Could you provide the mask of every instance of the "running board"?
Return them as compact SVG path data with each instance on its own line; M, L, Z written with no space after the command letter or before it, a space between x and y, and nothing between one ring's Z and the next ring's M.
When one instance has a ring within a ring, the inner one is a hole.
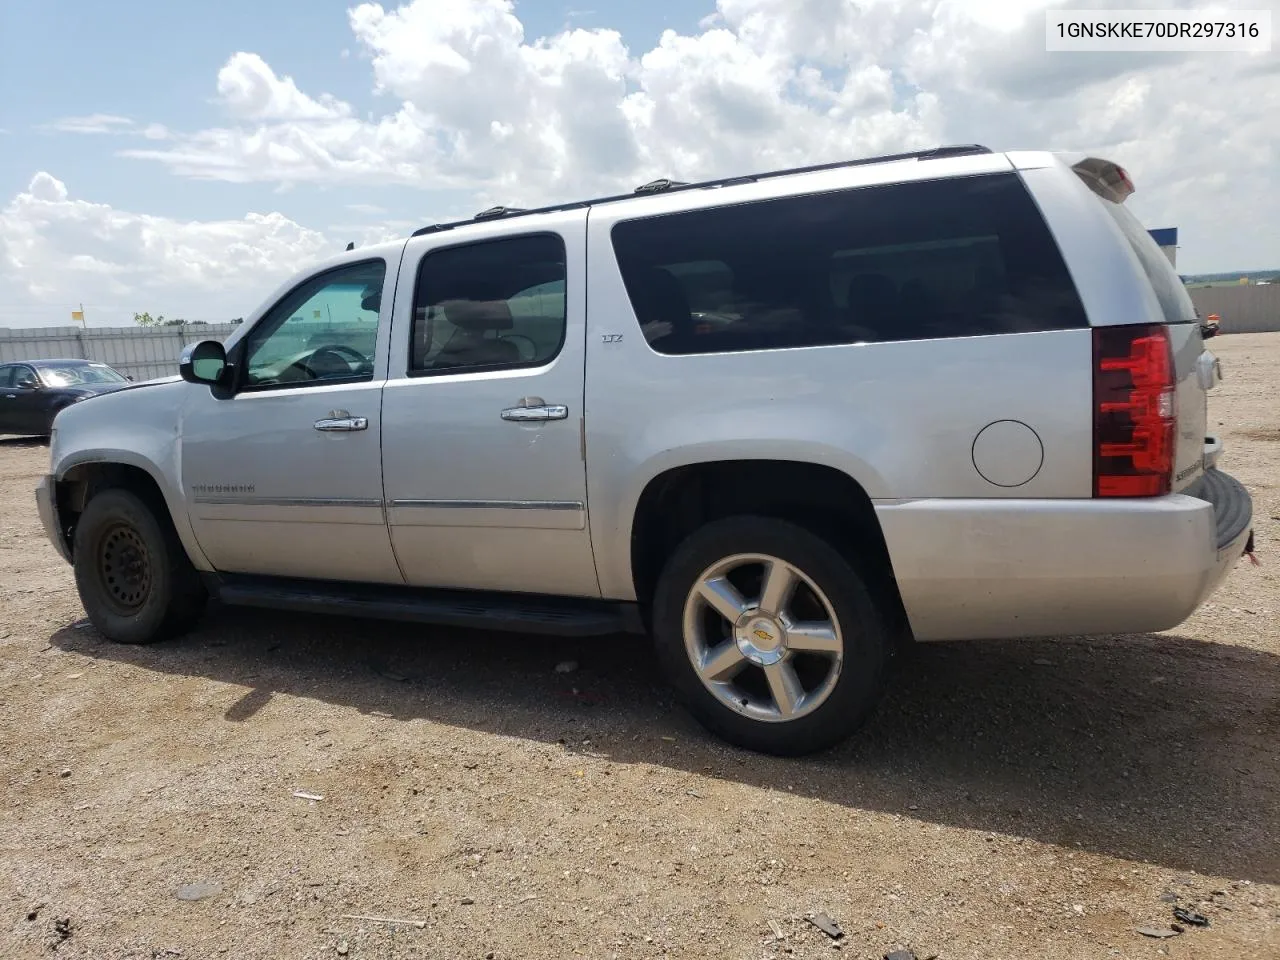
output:
M326 614L534 634L583 637L645 632L635 603L516 594L311 581L237 575L203 575L210 595L226 605Z

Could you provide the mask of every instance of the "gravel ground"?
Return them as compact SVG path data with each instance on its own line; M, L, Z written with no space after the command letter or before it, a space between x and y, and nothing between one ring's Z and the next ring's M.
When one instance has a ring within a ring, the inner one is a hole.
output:
M1223 463L1253 490L1260 568L1242 562L1213 601L1178 629L1159 635L925 645L860 738L824 756L789 762L742 753L711 740L669 701L641 640L559 641L246 611L218 611L186 639L146 649L109 645L83 622L70 571L41 536L30 490L48 463L45 445L0 440L0 957L257 958L879 957L898 946L941 958L1280 957L1280 521L1280 335L1242 335L1213 341L1227 374L1210 407L1228 444ZM1175 904L1206 914L1212 925L1163 941L1139 936L1136 926L1168 926ZM805 920L823 910L846 931L834 942Z

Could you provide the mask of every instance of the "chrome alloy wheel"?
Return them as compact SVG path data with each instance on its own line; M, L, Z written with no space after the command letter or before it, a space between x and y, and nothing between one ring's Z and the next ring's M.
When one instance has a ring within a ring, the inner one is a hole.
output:
M803 571L779 558L765 554L739 554L722 559L702 572L686 599L683 614L683 631L686 653L705 687L727 707L752 719L768 722L794 721L814 711L829 697L840 676L844 647L842 634L830 600Z

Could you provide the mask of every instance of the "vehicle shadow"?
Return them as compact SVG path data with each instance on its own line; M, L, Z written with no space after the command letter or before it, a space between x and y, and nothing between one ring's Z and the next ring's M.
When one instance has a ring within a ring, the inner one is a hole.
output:
M42 436L18 436L0 435L0 448L23 448L30 447L49 446L50 438Z
M50 642L65 650L171 675L202 676L252 689L221 716L229 722L247 722L276 693L312 698L401 721L418 718L469 729L566 745L620 763L648 763L960 828L1019 836L1186 871L1268 882L1280 882L1280 758L1274 745L1280 728L1280 656L1170 635L923 644L900 671L876 716L856 738L831 752L800 760L781 760L735 750L709 737L676 706L653 668L646 641L632 636L583 641L535 638L336 618L229 609L215 611L195 634L150 648L113 645L82 625L57 630ZM571 673L557 673L556 663L571 659L580 665Z

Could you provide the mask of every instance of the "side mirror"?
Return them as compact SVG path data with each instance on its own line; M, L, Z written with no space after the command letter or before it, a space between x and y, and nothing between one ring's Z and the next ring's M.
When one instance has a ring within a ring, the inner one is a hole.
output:
M135 382L135 377L130 374L126 374L125 377L126 381L131 382Z
M17 381L15 385L17 388L28 389L38 389L40 385L37 381L29 376L24 376L23 378Z
M222 342L207 339L188 346L182 352L179 365L180 376L187 382L212 386L221 385L228 370L226 353Z

